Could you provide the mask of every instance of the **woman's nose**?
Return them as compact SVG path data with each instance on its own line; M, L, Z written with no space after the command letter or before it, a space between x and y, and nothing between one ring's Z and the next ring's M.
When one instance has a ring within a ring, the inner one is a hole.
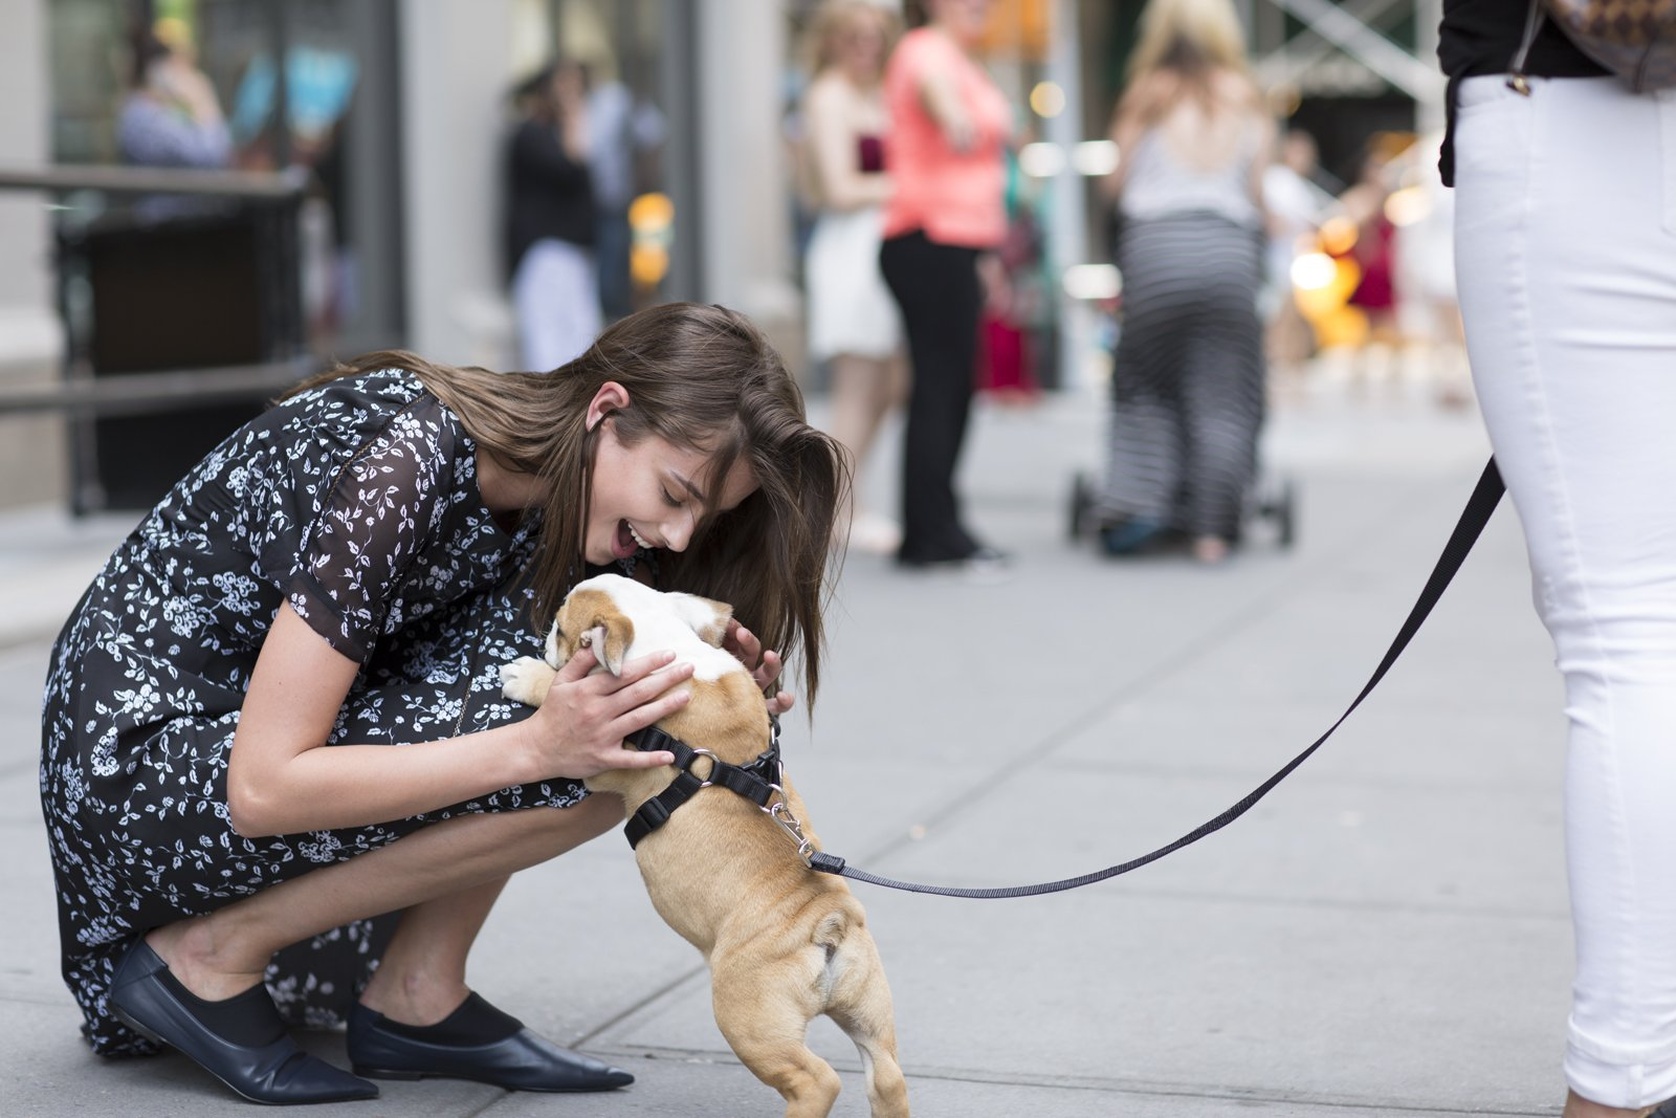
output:
M690 541L695 528L695 519L692 513L683 509L663 525L663 535L669 550L683 552Z

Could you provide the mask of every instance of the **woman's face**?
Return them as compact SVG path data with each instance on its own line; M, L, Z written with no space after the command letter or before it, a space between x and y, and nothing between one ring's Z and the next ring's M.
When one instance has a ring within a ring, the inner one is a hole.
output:
M713 462L705 452L681 448L653 435L629 447L618 436L616 419L607 414L599 420L589 516L583 548L588 563L606 564L634 553L640 546L684 552L701 520L735 508L757 489L757 481L746 461L736 461L723 484L717 509L708 507L703 496L711 489Z
M836 58L846 71L858 78L868 80L876 78L884 66L886 37L880 20L869 15L862 15L851 19L837 34L837 47Z
M927 11L932 21L964 46L972 47L981 41L987 26L992 0L928 0Z

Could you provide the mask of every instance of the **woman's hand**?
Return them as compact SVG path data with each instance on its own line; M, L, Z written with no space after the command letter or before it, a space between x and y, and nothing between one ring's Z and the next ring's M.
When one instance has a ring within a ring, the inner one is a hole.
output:
M764 650L759 639L734 619L730 619L722 644L723 649L731 653L745 665L758 685L767 694L778 678L783 666L781 655L773 650ZM768 712L777 716L790 710L795 702L794 695L782 690L775 690L767 700Z
M539 772L545 777L586 778L611 769L646 769L674 763L674 756L666 751L644 752L623 747L625 737L674 713L690 701L690 689L671 690L692 677L694 667L687 663L672 665L674 652L660 652L626 662L620 675L590 674L598 662L590 648L579 649L559 672L539 709L524 723Z

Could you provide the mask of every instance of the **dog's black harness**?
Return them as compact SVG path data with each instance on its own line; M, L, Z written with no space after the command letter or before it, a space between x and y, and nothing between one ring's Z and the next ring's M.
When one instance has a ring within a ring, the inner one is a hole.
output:
M725 788L751 801L794 836L803 845L799 824L785 804L778 718L771 718L770 747L744 767L722 761L711 751L693 747L652 725L625 738L627 744L643 753L664 750L674 753L677 776L663 792L645 802L628 820L623 831L632 848L667 821L674 812L702 789L713 786ZM710 764L703 776L693 771L701 760Z

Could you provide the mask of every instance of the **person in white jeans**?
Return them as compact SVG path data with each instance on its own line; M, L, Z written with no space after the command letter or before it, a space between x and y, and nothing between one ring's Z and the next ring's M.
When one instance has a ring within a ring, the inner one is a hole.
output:
M1568 1116L1640 1115L1676 1096L1676 92L1635 94L1614 77L1531 79L1529 96L1510 90L1504 76L1484 75L1459 82L1455 130L1456 250L1460 302L1476 390L1499 465L1525 530L1537 610L1553 639L1565 687L1569 734L1566 780L1566 831L1577 961L1565 1063Z
M512 280L512 293L522 369L534 371L550 371L580 356L589 347L604 325L597 287L597 273L593 254L587 249L553 237L539 239L525 251Z

